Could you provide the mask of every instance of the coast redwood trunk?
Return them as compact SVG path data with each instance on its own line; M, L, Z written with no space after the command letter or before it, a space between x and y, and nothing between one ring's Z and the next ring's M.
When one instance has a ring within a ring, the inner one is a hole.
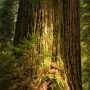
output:
M80 19L79 15L80 15L79 7L80 3L80 0L63 0L63 23L61 33L61 50L62 58L64 62L65 70L68 81L69 86L70 90L82 90L81 75L81 62L80 47L80 22L79 18Z

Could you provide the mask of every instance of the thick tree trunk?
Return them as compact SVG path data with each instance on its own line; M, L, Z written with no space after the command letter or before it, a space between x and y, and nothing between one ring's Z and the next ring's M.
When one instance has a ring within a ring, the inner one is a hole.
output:
M38 55L41 54L43 54L43 60L42 58L43 65L44 68L48 66L48 67L47 71L46 69L42 71L36 69L32 69L32 67L30 67L31 72L30 73L30 78L33 78L34 74L38 73L36 74L38 75L37 77L44 74L48 74L48 73L53 75L53 73L49 72L50 71L54 70L54 73L58 70L58 71L60 74L59 70L54 67L54 69L51 68L50 65L53 62L52 59L53 55L54 55L55 56L54 59L55 62L53 63L56 64L58 68L59 67L60 55L60 31L62 19L62 5L61 0L50 0L47 2L48 1L36 0L30 0L32 1L26 0L20 0L18 15L16 29L15 37L14 41L14 45L17 46L19 44L21 44L21 40L23 40L25 38L30 39L29 35L33 36L31 35L38 33L40 38L36 45L36 48L33 47L29 50L28 48L27 53L29 54L33 54L32 55L28 60L30 60L29 63L32 64L31 62L35 62L34 51L38 51ZM39 86L38 90L40 89L43 90L43 87L46 90L47 90L49 86L47 86L47 81L46 81L41 85L41 89ZM41 63L40 59L42 59L39 57L37 58L39 58L37 62ZM63 77L65 76L65 75L60 75L64 81ZM55 52L53 49L51 48L55 48ZM64 72L64 70L60 70L63 71L60 73ZM66 87L65 90L67 90ZM58 64L57 62L58 59ZM53 54L52 56L52 52ZM31 55L27 55L29 56ZM36 62L35 64L37 64ZM32 66L34 65L30 65ZM48 62L48 65L47 64Z
M80 48L80 23L79 18L80 20L79 13L80 13L79 9L79 5L80 1L78 0L64 0L63 3L63 23L62 27L63 27L61 30L61 48L62 58L64 62L65 70L68 81L69 86L70 90L82 90L81 74L81 63Z
M43 65L46 65L44 64L45 60L48 60L48 66L50 66L50 63L51 57L48 58L46 55L47 54L52 55L52 50L53 34L53 4L52 0L51 0L47 3L44 2L39 0L30 0L32 1L26 0L20 0L18 14L17 22L16 27L16 29L14 41L14 45L17 46L17 45L22 43L21 41L25 38L29 39L27 40L31 39L30 34L32 37L32 35L37 33L39 34L39 38L40 38L36 45L37 48L32 47L30 50L28 48L27 52L29 57L30 55L29 59L27 60L31 60L29 62L31 66L30 69L30 77L31 81L33 77L36 73L37 78L39 76L40 78L40 74L44 74L38 69L38 71L37 68L35 68L33 70L33 63L31 62L35 62L36 65L38 66L37 64L38 62L41 63L43 62ZM35 56L34 58L35 54L35 53L34 51L38 52L38 55L37 56L39 56L39 54L42 54L43 56L43 58L38 57L38 60L36 63L35 61ZM41 86L41 90L44 88L46 89L44 90L46 90L47 85L43 82L42 86ZM40 88L39 86L38 90L40 89ZM36 87L35 85L33 88ZM33 56L30 56L31 54ZM42 62L41 60L39 59L42 59ZM33 82L34 81L30 82L33 83ZM36 4L37 1L37 6Z

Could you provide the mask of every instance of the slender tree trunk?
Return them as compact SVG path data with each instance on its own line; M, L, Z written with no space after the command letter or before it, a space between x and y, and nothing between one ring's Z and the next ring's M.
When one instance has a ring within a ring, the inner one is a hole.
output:
M65 70L68 81L69 86L70 90L82 90L81 72L81 62L80 47L80 23L79 19L80 19L79 13L80 13L79 9L79 5L80 1L78 0L64 0L63 3L63 23L62 27L63 27L61 30L61 50L62 58L64 62Z
M31 23L31 19L32 19L32 13L34 13L32 12L32 5L31 5L29 0L20 0L20 2L19 2L19 10L18 11L17 23L16 23L16 32L15 32L14 45L17 45L20 44L21 40L23 40L23 38L27 37L28 38L28 33L30 33L31 34L32 33L32 23ZM32 13L31 13L32 12Z

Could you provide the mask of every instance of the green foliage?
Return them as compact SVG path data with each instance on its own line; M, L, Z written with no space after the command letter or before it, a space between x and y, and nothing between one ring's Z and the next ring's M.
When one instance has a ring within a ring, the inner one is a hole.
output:
M83 90L88 90L88 88L90 85L89 86L90 79L89 75L90 77L90 67L89 69L90 65L90 46L89 48L88 43L85 42L87 41L83 42L80 43L84 43L80 45L82 45L81 48L82 50L81 51L82 55L81 53L82 57L81 56L82 61L82 76L83 86ZM84 82L84 80L85 80L85 81Z
M90 40L90 0L81 0L81 40L85 41L86 42L90 42L87 40Z
M5 90L7 88L14 82L14 78L17 76L12 74L15 73L15 71L14 73L15 67L13 67L15 64L15 56L11 55L10 53L6 54L4 53L0 53L0 88L1 90Z
M81 0L81 19L80 17L81 23L81 46L82 60L82 81L83 85L81 86L83 86L83 90L89 90L90 88L90 67L89 69L90 65L90 0Z
M48 84L48 88L51 88L53 90L64 90L62 89L63 85L63 81L60 77L60 75L57 71L54 76L54 74L45 74L44 71L46 70L48 72L50 65L50 56L46 54L45 55L43 54L38 54L38 52L36 48L35 48L37 45L37 39L38 35L34 35L29 37L33 37L29 39L31 40L27 40L25 37L22 41L22 44L19 44L19 45L15 47L16 46L10 46L10 50L9 48L8 51L2 52L0 55L0 89L3 90L7 89L8 90L22 90L26 88L29 90L29 89L36 90L35 88L38 88L38 85L40 85L40 87L45 80Z
M63 85L64 81L61 79L60 78L59 74L57 75L56 73L55 75L51 74L43 74L42 77L38 78L36 82L38 82L41 86L46 80L48 88L48 89L53 90L63 90Z
M3 0L1 4L0 11L0 50L2 51L6 49L6 47L8 47L12 42L14 34L15 26L15 24L16 20L15 22L16 14L17 10L15 8L17 4L17 3L15 2L19 0Z
M35 51L36 49L35 48L37 42L36 40L37 34L35 37L35 35L31 37L34 37L30 39L32 40L28 41L27 39L22 40L22 43L24 44L19 44L19 45L15 47L16 46L10 46L10 49L7 50L0 53L0 90L12 90L10 89L15 90L15 89L17 90L21 90L25 88L32 89L30 88L34 88L30 85L34 85L35 88L34 82L33 81L31 82L29 81L33 79L38 75L36 74L39 69L42 58L42 56L38 54L37 55L37 51ZM34 50L34 52L32 52L33 50ZM31 83L29 84L26 83Z

